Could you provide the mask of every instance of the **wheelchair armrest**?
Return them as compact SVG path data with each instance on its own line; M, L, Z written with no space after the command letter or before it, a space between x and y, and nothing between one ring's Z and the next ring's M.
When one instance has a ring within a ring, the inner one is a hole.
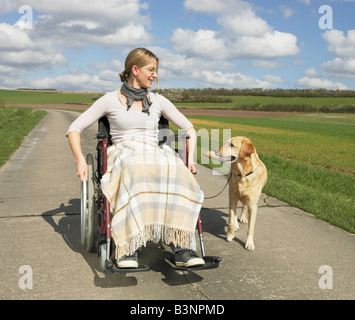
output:
M186 138L186 140L191 138L189 134L185 133L183 134L176 134L174 135L175 139L175 141L181 140L185 140Z
M168 146L173 148L178 155L184 162L187 167L188 165L188 139L192 138L189 135L185 133L186 134L176 134L168 136L168 137L165 143L164 144L168 145ZM180 142L178 141L182 142L183 146L182 149L177 149L179 148L172 147L172 143L175 142Z
M191 138L189 134L183 133L185 134L176 134L168 136L167 141L166 139L166 144L168 144L170 146L172 142L181 141L187 140Z

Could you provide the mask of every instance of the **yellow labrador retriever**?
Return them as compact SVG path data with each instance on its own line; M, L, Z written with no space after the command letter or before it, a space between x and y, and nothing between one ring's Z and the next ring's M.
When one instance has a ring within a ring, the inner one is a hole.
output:
M227 241L232 241L234 237L234 232L239 230L236 208L239 200L243 204L240 222L246 224L249 219L247 238L245 246L247 250L255 250L253 238L254 234L254 230L258 206L257 205L263 188L267 180L267 170L265 165L259 158L253 143L246 137L238 136L232 138L223 146L214 151L204 153L205 156L216 159L222 162L231 162L229 186L229 219L227 235ZM248 208L248 220L245 214Z

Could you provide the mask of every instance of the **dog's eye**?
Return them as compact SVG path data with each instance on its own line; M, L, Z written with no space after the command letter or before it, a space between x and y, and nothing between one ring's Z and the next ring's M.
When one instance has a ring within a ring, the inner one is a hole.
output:
M234 147L233 146L232 142L228 142L228 146L230 147Z

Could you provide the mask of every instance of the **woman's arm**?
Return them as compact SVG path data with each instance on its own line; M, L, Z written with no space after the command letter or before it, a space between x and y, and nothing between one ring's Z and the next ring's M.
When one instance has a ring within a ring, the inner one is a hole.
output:
M84 179L88 180L88 168L85 157L82 152L81 145L81 134L85 129L89 127L106 113L108 107L111 105L115 98L114 94L118 93L109 93L111 94L106 94L95 102L92 106L79 116L70 126L66 134L68 138L71 149L74 155L77 167L77 175L82 182Z
M196 148L197 139L197 135L195 130L192 124L173 104L166 98L158 94L156 97L159 103L162 107L162 115L177 126L177 127L181 129L188 128L184 131L191 136L188 143L189 151L188 167L190 171L194 174L198 173L196 167L194 160L194 156Z
M188 141L188 149L189 153L188 158L188 167L190 171L194 174L198 173L197 172L197 169L194 160L194 156L196 148L197 139L197 135L195 130L194 127L190 127L190 128L186 130L186 132L190 137L190 139Z
M70 131L68 135L69 144L75 158L76 164L77 176L80 177L80 181L88 180L88 167L86 162L85 157L82 152L81 145L81 137L78 131Z

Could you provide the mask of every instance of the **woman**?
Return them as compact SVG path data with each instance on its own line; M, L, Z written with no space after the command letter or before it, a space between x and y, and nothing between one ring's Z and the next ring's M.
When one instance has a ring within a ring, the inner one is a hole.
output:
M157 76L159 60L152 52L143 48L137 48L129 53L125 62L125 71L120 73L123 84L120 90L105 94L72 123L67 133L68 139L77 164L77 173L81 181L88 178L88 169L85 158L81 150L81 133L105 114L109 121L113 145L108 148L108 169L101 182L102 189L110 204L114 215L111 222L112 236L116 245L117 267L122 268L138 268L137 249L146 244L148 240L157 241L161 240L171 245L175 254L175 265L190 267L204 264L204 260L195 254L196 243L194 234L197 220L204 196L192 174L197 174L194 162L194 154L196 146L196 132L191 123L172 103L161 95L148 92ZM158 148L158 122L161 115L163 116L190 135L188 169L169 147Z

